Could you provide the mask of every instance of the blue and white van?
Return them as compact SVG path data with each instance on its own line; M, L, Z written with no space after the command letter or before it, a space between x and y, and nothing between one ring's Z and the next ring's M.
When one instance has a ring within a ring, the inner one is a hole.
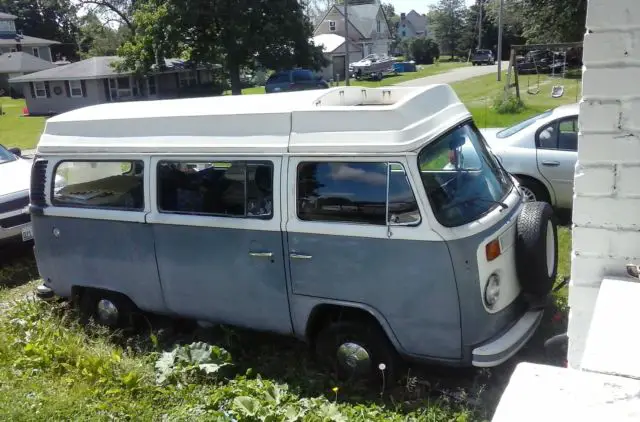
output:
M528 341L540 323L543 304L555 279L557 264L557 232L550 207L544 203L523 201L516 182L493 157L467 109L447 84L417 88L376 88L346 87L258 96L234 96L96 105L49 118L39 143L33 167L30 200L37 261L43 281L39 295L71 298L100 323L117 326L126 322L135 310L292 335L309 342L326 362L337 366L340 374L378 374L381 363L388 378L405 359L459 366L492 367L510 358Z

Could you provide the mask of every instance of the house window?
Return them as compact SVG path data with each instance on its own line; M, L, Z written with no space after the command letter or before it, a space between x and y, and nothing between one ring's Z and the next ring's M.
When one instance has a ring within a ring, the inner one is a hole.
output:
M334 21L329 21L329 27L330 31L335 31L336 29L336 22Z
M157 94L156 77L152 76L147 78L147 81L148 95L153 96Z
M36 98L47 98L47 94L46 89L45 82L34 82L34 89Z
M200 83L203 84L208 84L213 82L213 76L212 71L208 70L205 70L200 72Z
M15 24L13 20L0 20L0 32L8 32L12 33L16 32L15 25Z
M124 99L132 97L138 95L137 85L134 84L131 77L127 76L122 77L114 78L109 79L109 83L110 93L112 99Z
M15 48L11 48L10 51L12 53L17 52L17 49Z
M196 81L195 72L191 71L186 71L188 72L180 72L179 75L179 83L181 88L188 87L196 84Z
M32 48L33 56L38 57L39 57L39 49L38 47L34 47Z
M377 20L377 32L380 33L381 31L381 21L379 20Z
M69 83L70 93L71 97L82 97L83 95L82 84L80 80L70 80Z
M403 30L402 33L402 37L406 37L406 30Z

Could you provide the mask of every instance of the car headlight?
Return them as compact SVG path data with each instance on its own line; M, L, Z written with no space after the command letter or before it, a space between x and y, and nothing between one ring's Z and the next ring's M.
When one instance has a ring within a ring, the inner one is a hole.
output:
M492 308L497 302L500 294L500 279L498 275L494 273L489 276L488 280L485 287L484 294L484 299L485 303L488 308Z

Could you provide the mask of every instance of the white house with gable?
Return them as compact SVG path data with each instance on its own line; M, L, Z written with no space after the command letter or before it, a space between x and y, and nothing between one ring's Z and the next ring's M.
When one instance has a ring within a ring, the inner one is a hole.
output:
M331 69L326 69L323 73L332 75L335 80L335 74L340 74L340 79L344 78L344 71L338 72L337 69L344 69L345 53L345 35L350 39L349 52L349 62L357 61L370 54L374 53L382 55L389 55L392 39L392 30L379 0L349 0L348 7L348 31L345 31L346 25L344 13L344 5L333 5L319 22L314 31L314 41L316 45L323 45L325 54L331 62Z

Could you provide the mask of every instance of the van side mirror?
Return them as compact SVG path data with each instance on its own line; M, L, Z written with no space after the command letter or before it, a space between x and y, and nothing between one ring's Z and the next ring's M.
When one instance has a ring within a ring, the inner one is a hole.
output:
M20 148L16 147L12 148L9 148L8 151L19 157L22 156L22 152Z

